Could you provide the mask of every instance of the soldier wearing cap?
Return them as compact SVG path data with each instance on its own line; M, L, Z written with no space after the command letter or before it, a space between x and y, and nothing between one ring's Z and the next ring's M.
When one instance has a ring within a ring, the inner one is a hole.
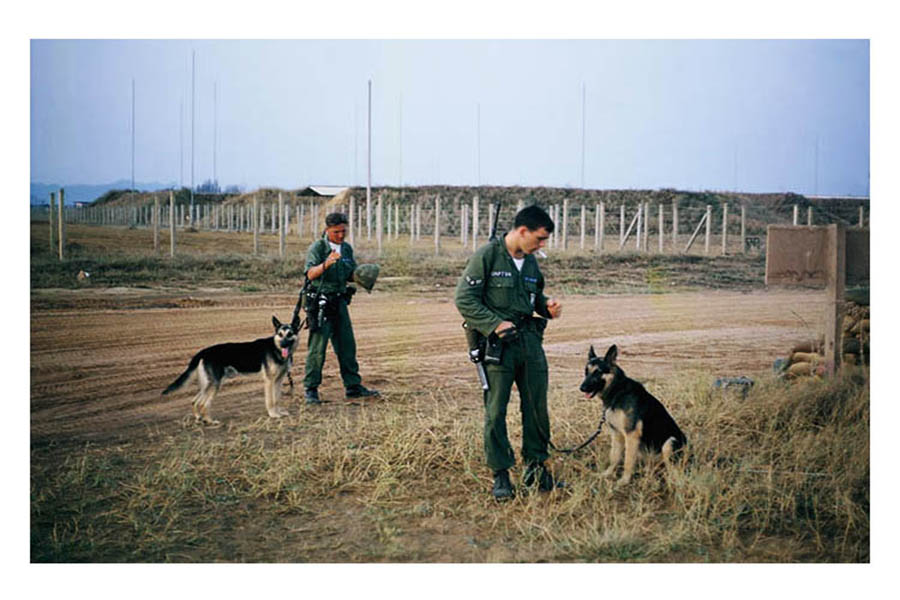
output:
M456 288L455 304L469 326L487 338L493 348L499 348L499 356L485 357L484 366L489 386L484 393L484 447L488 466L494 473L493 495L498 500L510 499L515 493L508 470L515 465L515 456L507 435L506 416L512 384L515 383L519 392L523 426L522 455L526 466L522 480L525 487L536 485L545 492L560 486L543 462L549 457L550 426L547 406L548 366L542 346L543 332L548 319L561 317L562 306L559 302L544 296L544 279L533 254L542 248L555 226L545 210L530 205L516 215L513 229L500 238L494 238L471 256Z
M308 249L305 271L311 290L321 299L324 318L318 327L311 327L309 338L304 380L306 404L321 404L318 388L322 380L322 369L329 339L337 358L347 399L363 399L381 395L378 391L363 387L356 358L356 343L347 306L355 288L347 286L357 267L351 246L345 240L348 220L345 214L336 212L327 215L325 221L326 227L323 237L314 242ZM366 288L371 289L371 281Z

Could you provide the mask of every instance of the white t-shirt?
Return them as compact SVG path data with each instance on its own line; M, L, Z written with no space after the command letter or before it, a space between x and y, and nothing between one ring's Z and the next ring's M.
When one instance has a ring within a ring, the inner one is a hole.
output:
M518 270L521 272L525 260L524 256L523 258L517 258L513 257L513 261Z
M341 244L337 244L332 242L331 243L329 239L328 243L332 250L338 252L340 255L341 249Z

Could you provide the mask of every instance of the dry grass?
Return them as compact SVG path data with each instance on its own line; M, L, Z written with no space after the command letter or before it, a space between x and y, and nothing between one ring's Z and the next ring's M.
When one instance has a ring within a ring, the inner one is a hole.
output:
M830 382L812 380L790 385L774 381L758 385L747 398L710 391L705 378L687 377L649 388L664 400L692 441L688 462L663 474L641 470L631 485L620 490L599 475L607 463L608 442L604 436L576 457L554 456L552 468L570 484L568 489L550 494L519 494L514 501L499 506L489 498L490 480L481 449L481 408L469 389L439 386L426 393L393 394L387 402L356 408L325 405L279 421L262 419L209 430L185 424L174 436L152 432L132 445L68 450L57 464L49 458L55 449L32 450L32 561L152 561L481 562L503 561L608 562L867 562L869 558L869 394L867 381L849 377ZM594 403L572 400L571 389L553 389L550 397L554 438L559 446L574 445L595 428L600 412ZM511 410L511 435L514 446L521 439L516 410Z

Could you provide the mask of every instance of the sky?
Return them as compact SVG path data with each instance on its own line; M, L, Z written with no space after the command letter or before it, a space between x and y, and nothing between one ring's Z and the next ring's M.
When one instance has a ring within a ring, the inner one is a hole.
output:
M134 86L134 180L190 186L214 178L223 186L295 188L312 184L365 185L367 180L367 89L372 82L372 185L497 185L585 187L593 189L680 189L866 196L869 192L870 124L869 41L865 39L755 40L132 40L30 39L30 180L63 185L98 184L132 178L132 81Z

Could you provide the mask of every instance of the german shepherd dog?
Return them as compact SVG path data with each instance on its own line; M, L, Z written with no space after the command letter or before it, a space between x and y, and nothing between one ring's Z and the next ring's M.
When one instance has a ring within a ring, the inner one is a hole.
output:
M217 344L206 348L194 355L185 371L161 393L165 395L182 387L197 369L200 387L199 393L194 397L192 409L195 421L216 426L219 422L209 416L210 406L224 379L242 374L260 373L263 377L266 409L270 417L277 418L288 415L287 409L278 406L281 395L281 384L284 377L291 369L293 353L298 343L297 331L291 325L283 324L274 315L272 320L275 330L274 335L266 338L260 338L250 342Z
M604 416L611 440L610 465L602 476L611 477L624 456L624 470L618 484L627 484L631 480L639 450L662 455L663 461L668 461L688 443L686 437L661 402L646 390L642 384L627 377L616 361L618 352L616 345L611 345L603 359L598 357L591 346L585 368L585 377L580 388L587 399L599 394L604 408Z

